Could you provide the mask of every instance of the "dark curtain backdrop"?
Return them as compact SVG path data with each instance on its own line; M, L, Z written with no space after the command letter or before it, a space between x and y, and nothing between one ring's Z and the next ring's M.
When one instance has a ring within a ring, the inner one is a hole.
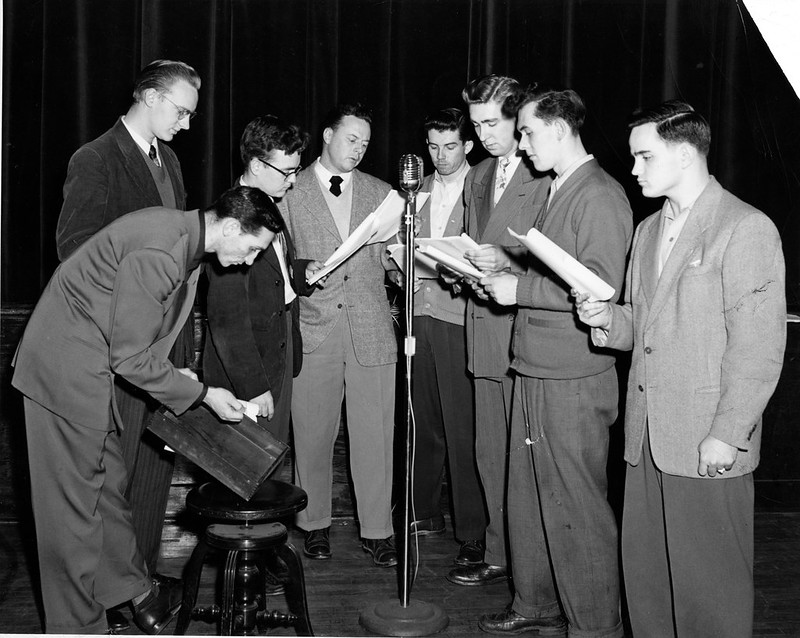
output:
M638 221L660 204L642 198L629 171L626 119L635 107L681 96L709 117L714 133L710 162L714 173L729 190L767 212L781 230L787 259L790 304L800 304L800 273L796 256L798 241L800 104L743 5L730 0L4 0L3 55L2 302L34 302L57 264L54 236L68 159L79 146L107 130L129 105L132 80L140 67L157 57L185 60L202 75L198 118L171 143L182 163L191 208L204 206L229 185L240 169L237 146L242 127L255 115L271 112L303 125L315 135L303 162L311 162L319 151L319 124L324 113L337 101L361 99L376 110L371 143L361 168L395 184L398 157L414 151L427 159L420 127L424 115L434 109L460 104L460 90L468 79L487 72L509 74L523 81L572 86L586 99L589 113L583 134L588 148L627 189ZM472 163L481 159L480 151L473 151Z

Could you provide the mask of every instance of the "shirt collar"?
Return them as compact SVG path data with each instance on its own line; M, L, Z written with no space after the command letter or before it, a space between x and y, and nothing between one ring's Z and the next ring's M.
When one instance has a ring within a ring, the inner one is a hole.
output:
M138 133L129 126L126 121L124 114L121 118L121 120L126 129L129 133L134 141L143 151L146 155L149 154L149 150L151 145L155 146L157 153L160 159L160 154L158 146L158 139L154 136L152 140L148 142Z
M462 184L463 188L463 182L465 178L471 167L469 163L465 161L462 167L457 171L456 176L454 180L445 183L438 171L434 170L434 180L442 186Z
M337 175L343 179L340 187L343 192L346 189L352 179L352 171L345 173L333 173L326 168L321 162L319 156L314 163L314 171L320 181L327 186L330 184L330 178L335 175Z
M587 154L587 155L577 160L570 165L561 175L557 176L553 183L554 184L553 189L558 190L563 184L578 168L594 159L593 154Z

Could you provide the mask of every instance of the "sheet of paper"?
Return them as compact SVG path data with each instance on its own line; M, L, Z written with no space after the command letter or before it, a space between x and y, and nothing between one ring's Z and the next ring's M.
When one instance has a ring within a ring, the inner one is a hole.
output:
M610 299L616 290L533 227L525 236L519 235L508 227L508 232L518 240L568 284L577 291L583 293L588 292L592 301L605 301Z
M324 263L324 267L307 280L308 285L312 285L334 270L355 253L358 249L368 244L385 242L398 233L403 216L405 207L405 197L398 192L393 190L386 197L378 208L367 216L362 222ZM428 193L419 193L417 197L417 202L423 202L427 199Z
M439 275L436 266L437 262L418 250L415 253L415 277L421 279L436 279ZM397 264L401 271L405 274L405 245L400 243L387 246L390 256Z
M445 252L438 247L433 245L419 245L418 251L422 252L437 262L446 266L457 273L475 280L479 280L487 275L476 268L468 261L462 257L457 257Z
M245 410L245 414L254 421L258 421L257 420L259 409L258 405L249 401L239 400L240 403Z

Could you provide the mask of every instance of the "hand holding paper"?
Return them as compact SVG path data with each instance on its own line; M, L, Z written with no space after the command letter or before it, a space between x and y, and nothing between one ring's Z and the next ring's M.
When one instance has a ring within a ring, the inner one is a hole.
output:
M508 227L508 232L517 239L561 278L579 293L589 293L589 301L604 301L612 298L616 290L533 227L525 236L519 235Z
M392 189L377 209L368 215L364 220L347 238L342 244L325 262L325 266L306 279L308 284L312 285L334 270L350 257L364 245L383 242L398 234L403 220L406 200L398 191ZM429 193L417 193L417 206L422 206L429 196Z

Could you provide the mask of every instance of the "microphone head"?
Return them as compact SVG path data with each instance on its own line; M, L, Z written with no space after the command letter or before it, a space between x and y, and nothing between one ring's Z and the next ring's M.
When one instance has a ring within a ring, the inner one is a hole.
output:
M399 167L399 184L401 189L408 193L415 193L422 187L423 173L423 161L421 157L413 154L406 154L401 157Z

